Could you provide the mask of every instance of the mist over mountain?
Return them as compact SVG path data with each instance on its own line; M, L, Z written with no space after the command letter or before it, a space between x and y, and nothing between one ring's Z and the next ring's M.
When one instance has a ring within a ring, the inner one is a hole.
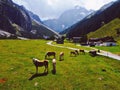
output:
M78 6L74 7L76 8L70 9L62 13L58 19L50 19L43 21L43 23L52 29L58 32L60 32L66 29L72 25L83 19L83 18L93 12L95 10L88 10L82 7Z
M20 5L24 5L27 9L38 15L41 19L42 21L44 20L58 18L61 14L67 10L72 9L76 6L78 6L86 8L88 10L93 9L91 10L96 10L101 9L99 8L106 4L112 1L117 1L115 0L63 0L65 1L59 0L13 0L14 2Z

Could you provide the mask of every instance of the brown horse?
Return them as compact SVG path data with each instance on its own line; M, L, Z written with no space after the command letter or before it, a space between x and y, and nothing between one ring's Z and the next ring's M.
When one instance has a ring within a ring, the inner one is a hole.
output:
M48 74L48 60L39 61L38 59L34 58L33 57L33 62L36 67L36 73L38 73L38 67L42 67L43 65L45 68L44 73L47 72Z
M47 57L54 56L52 57L56 58L56 53L54 52L47 52L45 56L45 60Z
M75 51L71 51L70 54L70 56L74 56L72 55L76 56L77 55Z
M93 50L89 51L89 54L94 57L95 56L97 55L97 51L96 50Z
M79 50L75 50L76 54L79 55Z
M83 54L85 54L85 50L80 49L79 52Z
M60 62L62 60L64 60L64 52L60 52L59 58Z

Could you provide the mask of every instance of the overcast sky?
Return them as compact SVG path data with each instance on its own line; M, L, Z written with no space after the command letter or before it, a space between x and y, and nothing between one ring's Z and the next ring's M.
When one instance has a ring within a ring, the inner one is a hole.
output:
M84 8L89 9L97 10L105 4L106 4L112 1L117 1L115 0L13 0L14 2L20 5L24 5L28 10L30 10L36 14L40 16L39 17L43 20L44 19L51 18L55 18L59 17L60 14L66 10L73 8L76 6L86 7Z

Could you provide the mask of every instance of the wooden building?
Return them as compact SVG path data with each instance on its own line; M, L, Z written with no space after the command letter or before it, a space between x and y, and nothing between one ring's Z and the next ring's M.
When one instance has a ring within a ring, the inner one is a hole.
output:
M112 38L114 37L108 36L107 37L99 38L90 38L88 41L88 43L91 47L91 45L100 46L116 46L116 41Z

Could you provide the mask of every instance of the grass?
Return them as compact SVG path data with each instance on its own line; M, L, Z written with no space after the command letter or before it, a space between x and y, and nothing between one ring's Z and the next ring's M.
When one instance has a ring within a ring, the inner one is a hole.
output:
M58 48L47 45L46 44L47 41L41 40L0 40L0 51L1 49L0 56L0 89L3 90L118 90L120 89L119 85L120 81L120 61L119 61L105 57L100 56L92 57L88 54L84 55L80 55L76 57L70 57L69 54L70 50L66 49ZM55 75L51 73L52 67L51 58L49 61L49 72L47 75L43 76L42 77L40 73L42 73L44 69L43 67L39 67L39 75L35 77L32 78L32 80L28 80L35 75L35 67L32 62L32 58L35 57L39 59L44 59L44 56L47 51L56 51L57 55L57 65L56 63L57 72ZM62 50L65 54L64 61L59 61L58 59L58 55ZM71 45L71 47L73 46L77 48L78 46Z
M120 55L120 46L114 46L110 47L102 46L96 46L95 48L102 50L103 50L114 53L115 54Z
M78 43L75 44L75 43L70 42L66 40L65 39L65 43L63 44L59 44L59 46L63 46L68 47L76 48L80 49L91 50L91 48L83 46L82 46ZM55 45L56 45L56 42L51 43Z
M96 48L100 50L103 50L111 52L115 54L120 55L120 41L118 41L117 44L117 46L111 46L113 47L107 46L109 47L105 46L96 46L93 48ZM58 46L64 46L76 48L87 50L90 51L88 50L92 50L92 48L90 47L81 46L78 44L71 43L67 41L64 42L66 43L62 45L62 44ZM54 45L56 45L56 42L53 42Z
M111 23L106 24L94 32L91 32L88 34L88 38L99 38L108 36L112 36L114 39L118 41L119 39L120 41L120 36L117 36L116 31L117 33L116 29L120 28L120 19L118 18L115 19L110 22Z

